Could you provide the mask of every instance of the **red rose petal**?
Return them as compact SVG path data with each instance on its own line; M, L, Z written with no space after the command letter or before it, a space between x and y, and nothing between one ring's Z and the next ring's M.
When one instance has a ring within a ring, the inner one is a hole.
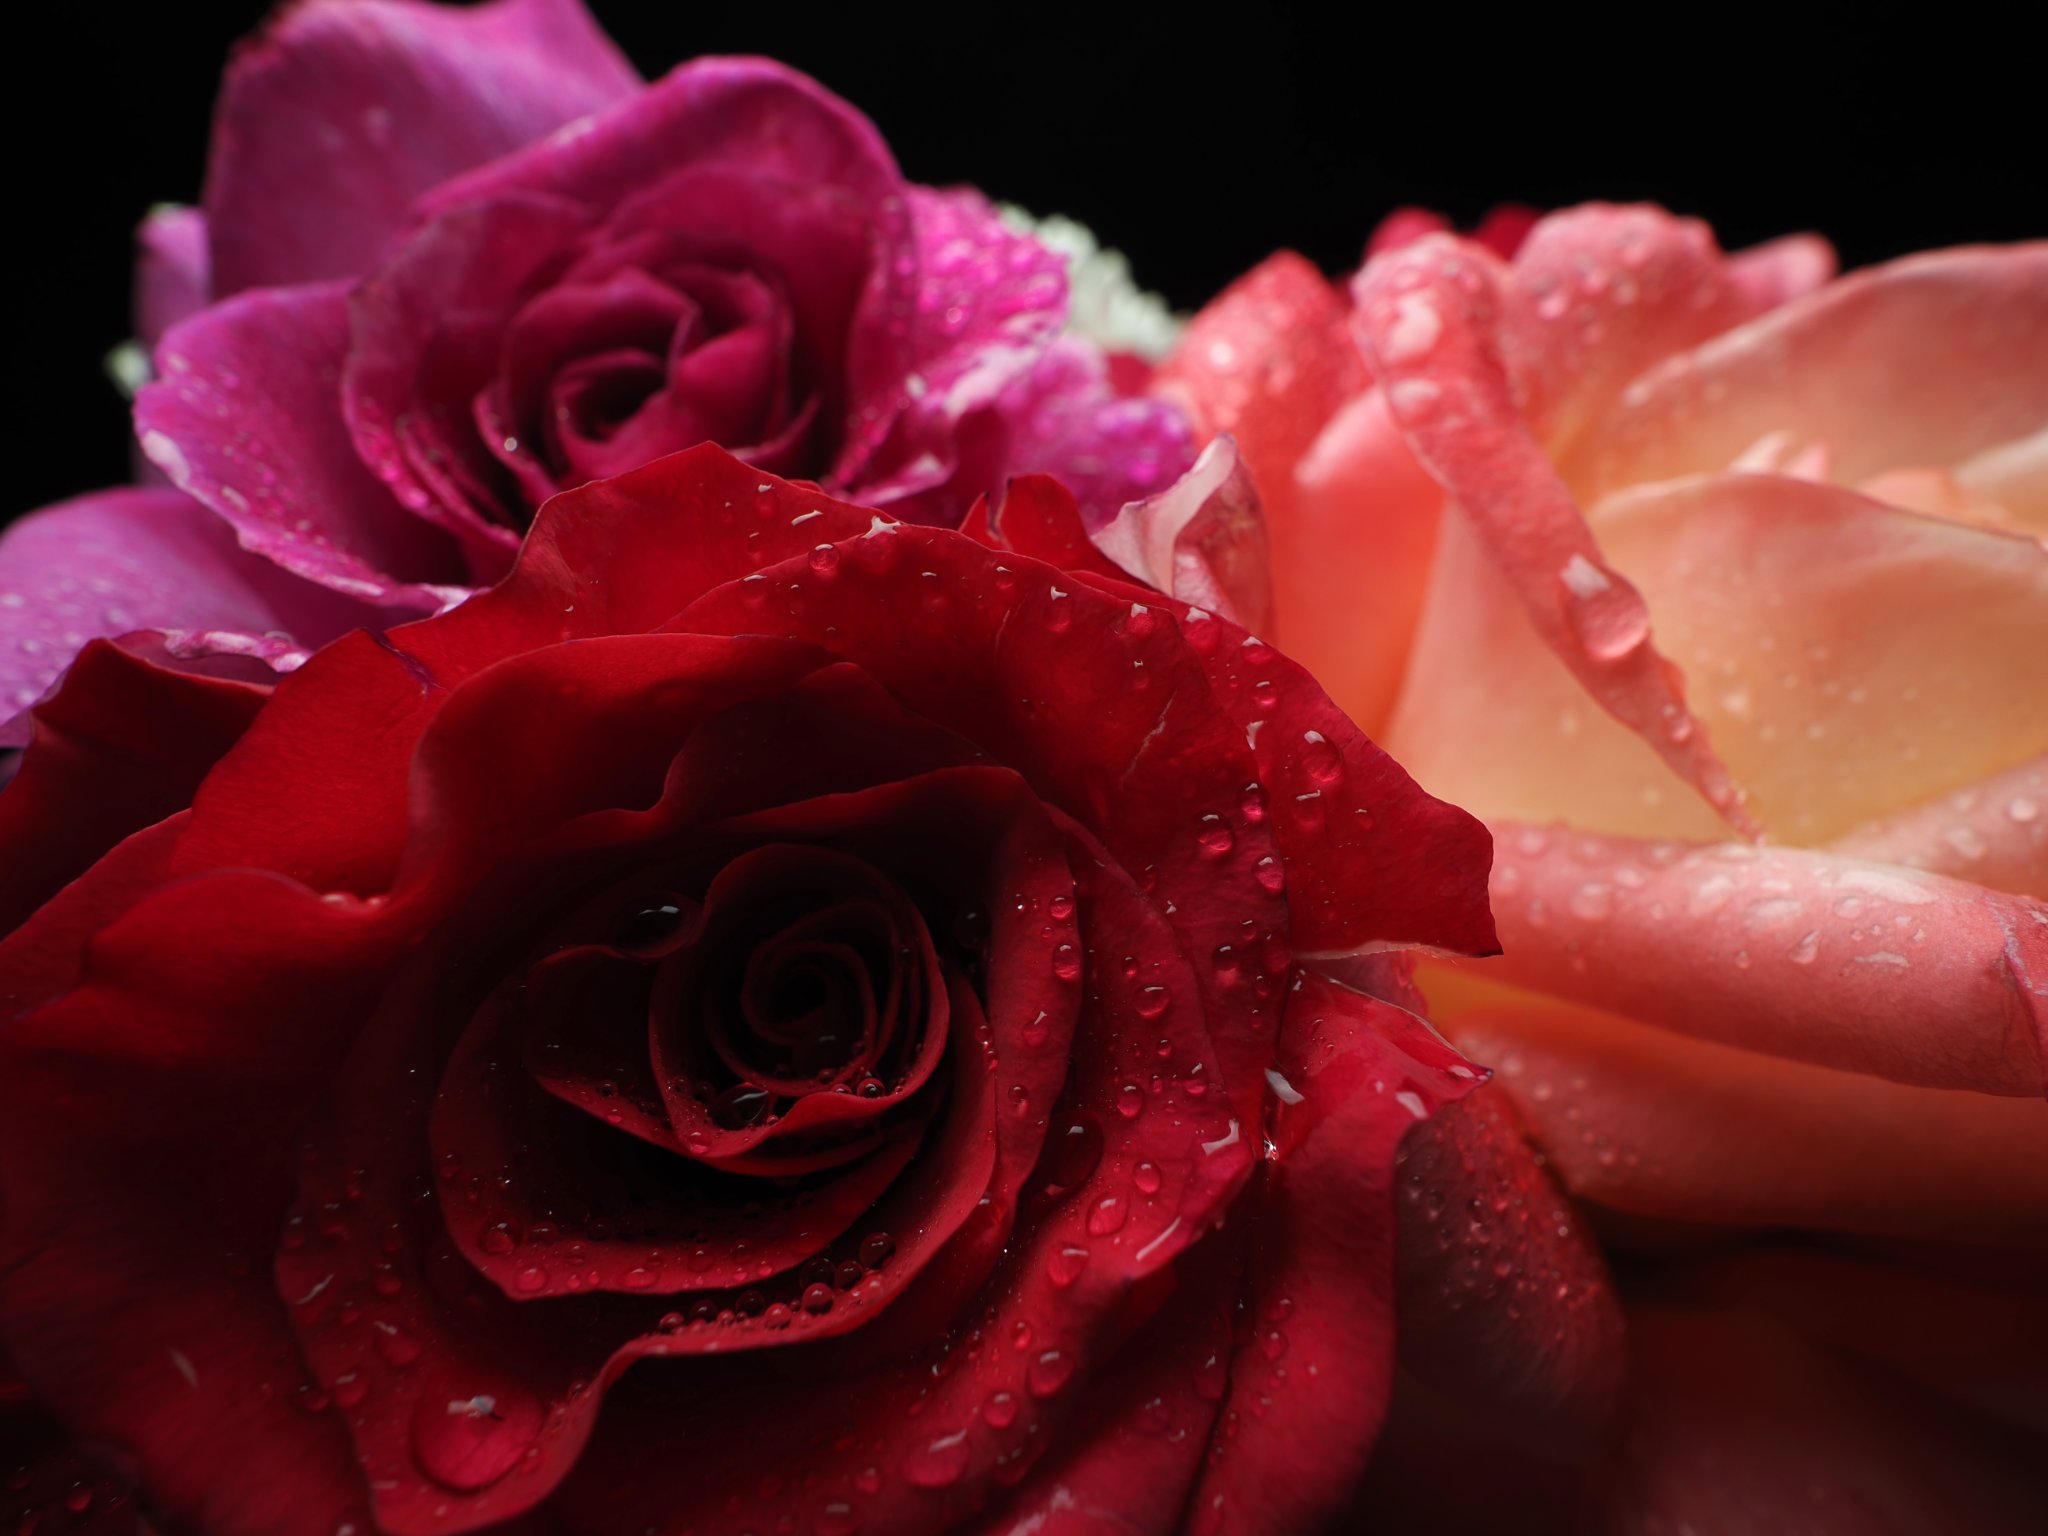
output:
M300 1123L405 938L366 905L329 903L273 875L234 871L162 887L97 936L76 988L0 1033L0 1076L8 1100L0 1135L9 1182L0 1276L8 1347L51 1405L79 1432L128 1448L155 1505L179 1519L233 1536L327 1536L362 1509L363 1489L337 1425L295 1391L306 1379L270 1288L265 1265Z
M1411 1132L1395 1162L1400 1227L1400 1319L1402 1368L1452 1399L1478 1432L1547 1457L1586 1456L1603 1446L1621 1401L1625 1369L1622 1311L1593 1233L1528 1144L1500 1088L1488 1085Z
M33 740L14 778L0 797L0 842L9 852L0 869L0 935L18 927L52 896L125 838L186 808L202 779L245 732L263 704L266 689L162 669L103 640L82 651L57 691L33 712Z
M1256 1193L1249 1243L1250 1273L1222 1416L1188 1518L1194 1534L1315 1530L1339 1510L1363 1471L1385 1411L1394 1359L1396 1149L1421 1121L1467 1094L1479 1078L1423 1026L1394 1007L1317 977L1304 976L1290 995L1264 1185Z

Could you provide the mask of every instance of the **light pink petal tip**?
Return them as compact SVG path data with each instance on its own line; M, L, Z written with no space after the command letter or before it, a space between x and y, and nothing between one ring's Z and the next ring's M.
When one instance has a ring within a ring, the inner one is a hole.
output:
M1732 844L1686 845L1508 825L1498 827L1491 896L1505 954L1485 967L1488 976L1658 1026L1758 1052L1922 1086L2028 1096L2044 1094L2044 1041L2048 1041L2048 905L1950 879L1823 853Z
M217 293L362 273L403 222L415 198L455 176L630 96L640 80L578 0L497 0L461 7L411 0L301 0L236 52L217 111L205 200Z
M1264 519L1258 492L1229 435L1214 438L1187 473L1158 495L1128 504L1090 537L1116 563L1158 589L1195 606L1213 611L1255 633L1269 629L1271 618L1271 575Z
M1478 528L1537 631L1601 706L1637 733L1731 825L1748 836L1758 833L1733 781L1685 702L1682 678L1651 643L1648 609L1637 588L1604 560L1580 510L1524 418L1523 403L1501 360L1501 327L1510 304L1505 268L1476 247L1435 236L1371 262L1355 282L1354 331L1386 390L1389 407L1419 458Z

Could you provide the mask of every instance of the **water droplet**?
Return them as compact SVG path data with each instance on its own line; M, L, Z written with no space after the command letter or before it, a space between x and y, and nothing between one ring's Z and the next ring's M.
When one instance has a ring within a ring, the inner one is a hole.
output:
M1090 1211L1087 1222L1087 1230L1091 1236L1101 1237L1111 1235L1123 1227L1126 1217L1126 1205L1124 1200L1117 1196L1108 1196L1097 1201Z
M740 1130L756 1125L766 1118L772 1106L774 1097L770 1091L755 1083L742 1081L725 1089L712 1102L711 1115L715 1123L725 1130Z
M648 904L632 912L620 921L614 940L620 948L643 949L662 943L674 935L682 922L682 908L673 902L662 901Z
M892 1237L884 1232L876 1232L864 1238L859 1248L859 1261L866 1269L873 1270L881 1268L894 1253L895 1245Z
M1074 1188L1091 1176L1099 1164L1104 1148L1104 1136L1100 1122L1092 1115L1084 1113L1076 1116L1064 1133L1053 1139L1046 1150L1046 1178L1049 1187L1056 1191Z
M1140 1192L1149 1196L1157 1193L1162 1186L1163 1180L1161 1172L1157 1165L1149 1161L1138 1163L1133 1172L1133 1184Z
M1590 922L1602 921L1612 914L1613 907L1612 890L1608 885L1597 883L1588 883L1576 889L1569 901L1569 908L1573 915Z
M1809 931L1798 940L1787 956L1792 963L1800 965L1811 964L1816 958L1819 951L1819 935L1817 931Z
M982 1415L992 1427L1005 1428L1017 1418L1019 1403L1015 1395L1006 1391L999 1391L992 1394L983 1404Z
M1302 760L1308 776L1317 784L1327 787L1337 782L1343 775L1341 756L1319 731L1310 730L1304 733L1305 747Z
M1074 1373L1073 1357L1065 1351L1056 1348L1042 1351L1034 1357L1027 1367L1026 1384L1032 1394L1041 1397L1051 1396L1065 1386Z
M1201 829L1198 833L1197 842L1204 854L1212 858L1220 858L1229 854L1234 846L1234 835L1219 815L1209 814L1201 817Z
M1139 990L1134 1001L1134 1007L1139 1016L1148 1020L1156 1019L1166 1012L1172 1001L1172 993L1165 986L1153 985Z
M414 1455L424 1473L445 1487L466 1492L489 1487L510 1472L537 1437L544 1418L538 1400L515 1389L457 1397L440 1391L422 1396L416 1408L410 1431Z
M1079 1278L1090 1258L1090 1249L1081 1245L1069 1243L1057 1247L1047 1261L1047 1274L1054 1284L1063 1288L1070 1286Z
M904 1460L903 1469L906 1479L917 1487L932 1489L948 1487L957 1482L965 1472L970 1456L966 1430L962 1430L930 1440L913 1450Z
M1117 1109L1120 1115L1127 1119L1135 1119L1142 1113L1144 1106L1144 1091L1137 1083L1125 1083L1119 1089L1117 1101Z
M1073 983L1080 978L1082 967L1080 951L1072 943L1061 943L1054 948L1052 958L1053 973L1061 981Z

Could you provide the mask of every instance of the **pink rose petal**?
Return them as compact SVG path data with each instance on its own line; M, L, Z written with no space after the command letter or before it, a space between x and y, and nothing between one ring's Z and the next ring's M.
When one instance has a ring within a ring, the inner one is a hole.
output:
M335 401L349 331L345 286L322 284L253 292L219 303L170 330L158 350L158 377L136 398L135 419L143 449L176 486L210 507L234 527L244 547L307 579L364 602L433 609L454 593L463 573L448 536L406 510L360 460Z
M166 204L152 211L136 229L137 255L134 306L136 336L145 347L152 347L167 329L205 306L211 295L210 255L205 214L194 208Z
M2048 1102L1913 1086L1742 1050L1590 1012L1532 1001L1531 1006L1448 1010L1441 1026L1473 1060L1490 1065L1555 1172L1576 1197L1618 1210L1666 1220L2037 1246L2048 1239Z
M1854 830L1830 844L1830 850L1846 857L1901 865L1966 880L1992 889L2048 901L2048 754L1954 790L1936 794L1925 801Z
M2044 1091L2042 1038L2048 1034L2048 906L1937 876L1807 851L1728 844L1691 846L1501 826L1490 893L1505 953L1482 974L1669 1029L1769 1054L1925 1086L2038 1097Z
M1264 631L1271 617L1271 582L1264 522L1257 491L1228 435L1214 439L1184 476L1156 496L1127 504L1092 536L1096 545L1122 568L1158 589L1255 632Z
M413 200L456 174L506 154L575 119L617 103L634 93L639 79L577 0L502 0L462 7L408 0L308 0L288 8L234 56L217 112L205 201L218 292L355 275L363 271L402 223Z
M1817 291L1836 277L1839 263L1831 244L1817 235L1801 234L1782 237L1731 255L1727 263L1727 275L1751 311L1759 314Z
M1575 502L1524 419L1522 403L1500 357L1503 315L1513 307L1503 268L1479 249L1434 237L1374 261L1357 279L1353 324L1412 448L1482 535L1536 631L1603 707L1635 732L1739 831L1755 830L1731 779L1688 709L1678 671L1651 645L1648 609L1636 589L1604 560Z
M380 622L376 612L291 576L237 546L232 530L211 512L177 490L142 487L100 491L42 510L14 523L0 539L0 719L13 717L0 738L14 745L24 738L26 719L17 715L41 697L84 644L93 637L150 635L153 643L179 658L240 654L286 671L308 651L359 624Z

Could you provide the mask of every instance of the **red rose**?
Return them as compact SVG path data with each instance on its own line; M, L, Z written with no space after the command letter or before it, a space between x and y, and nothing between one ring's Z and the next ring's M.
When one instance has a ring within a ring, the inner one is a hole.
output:
M1405 944L1489 950L1484 829L1422 793L1291 664L1226 620L1137 584L1088 548L1071 500L1049 481L1017 482L984 538L892 522L700 448L550 502L507 581L441 617L332 644L271 694L164 671L100 643L51 702L0 813L9 937L0 950L0 1337L39 1396L79 1436L111 1450L164 1521L216 1533L915 1531L983 1527L1300 1531L1341 1504L1375 1436L1390 1372L1391 1158L1402 1131L1468 1086L1471 1072L1403 1009L1333 980L1400 982L1374 951ZM1227 503L1130 513L1192 565L1229 554Z

